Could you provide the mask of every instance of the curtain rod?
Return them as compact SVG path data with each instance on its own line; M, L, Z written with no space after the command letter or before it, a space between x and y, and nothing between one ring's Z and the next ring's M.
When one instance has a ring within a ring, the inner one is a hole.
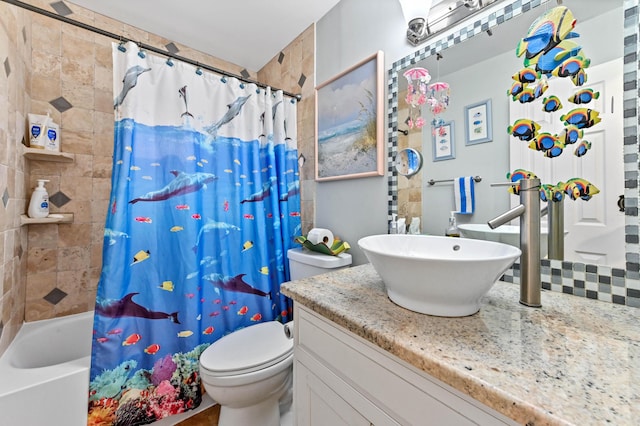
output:
M169 58L178 60L224 76L235 78L243 82L256 85L263 88L269 87L262 83L236 75L214 67L193 60L188 58L165 51L138 41L132 40L114 33L59 15L38 7L16 0L0 0L1 1L57 20L122 42L127 42L131 41L139 46L139 48L159 54ZM302 100L301 94L295 94L282 90L284 95L294 98L298 101ZM282 89L272 88L277 91Z

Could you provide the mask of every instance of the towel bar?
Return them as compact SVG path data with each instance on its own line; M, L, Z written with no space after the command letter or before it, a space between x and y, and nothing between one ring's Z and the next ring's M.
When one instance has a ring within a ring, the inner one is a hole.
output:
M448 179L438 180L430 179L427 183L431 186L437 183L446 182L452 182L455 180L453 179ZM474 176L473 179L476 183L481 182L482 178L479 176Z

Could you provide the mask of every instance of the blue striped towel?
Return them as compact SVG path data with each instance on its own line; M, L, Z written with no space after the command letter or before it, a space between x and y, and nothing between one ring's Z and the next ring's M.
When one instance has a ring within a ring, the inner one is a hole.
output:
M474 181L472 177L460 177L454 180L454 189L455 209L458 214L473 214L475 209Z

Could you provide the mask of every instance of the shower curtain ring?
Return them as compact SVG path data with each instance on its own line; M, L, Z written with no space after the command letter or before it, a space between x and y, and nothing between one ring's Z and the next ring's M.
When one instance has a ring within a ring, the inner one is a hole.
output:
M146 54L144 50L141 45L141 43L138 43L138 45L139 51L137 55L141 58L144 59L146 56Z
M200 76L203 75L203 72L198 62L196 62L197 68L195 72L196 74Z
M166 63L169 67L173 67L174 64L170 56L167 60Z
M125 52L127 51L126 47L124 45L125 42L124 41L121 36L120 38L120 42L118 46L118 50L124 53Z

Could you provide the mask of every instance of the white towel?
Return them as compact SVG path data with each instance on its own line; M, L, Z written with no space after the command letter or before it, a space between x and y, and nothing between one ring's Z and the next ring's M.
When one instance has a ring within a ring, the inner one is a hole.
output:
M472 177L460 177L454 180L454 191L455 209L458 214L473 214L475 207L474 181Z

